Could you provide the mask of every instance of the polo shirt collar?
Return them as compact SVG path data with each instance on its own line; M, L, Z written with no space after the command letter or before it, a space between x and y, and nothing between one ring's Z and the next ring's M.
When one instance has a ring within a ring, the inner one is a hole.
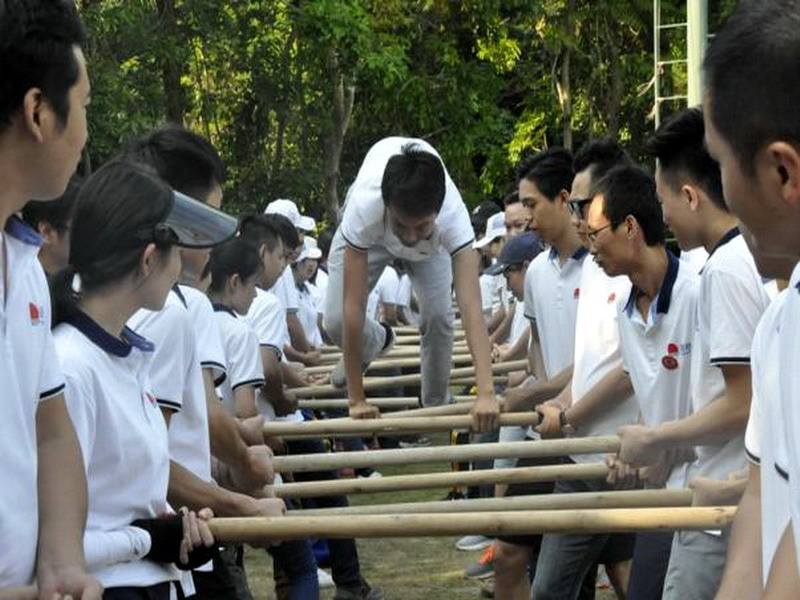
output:
M671 296L678 273L680 265L680 261L672 252L667 249L666 252L668 263L667 270L663 281L658 293L655 306L656 314L667 314L671 304ZM632 286L628 300L625 306L625 311L628 316L632 315L637 297L642 292L636 286Z
M16 215L12 215L7 222L5 228L6 233L13 238L23 243L37 248L41 247L43 240L39 234L35 230Z
M173 285L172 290L178 297L181 302L184 306L184 307L188 308L188 304L185 297L183 293L180 289L179 284L178 285L177 283Z
M225 312L229 314L235 318L238 318L234 310L228 306L224 304L220 303L212 303L214 311L219 312Z
M727 243L731 241L741 234L738 226L728 231L717 243L714 247L709 254L709 257L715 253L718 249Z
M69 316L65 321L80 331L94 344L109 354L122 358L129 356L132 349L135 348L143 352L153 352L155 345L126 326L118 338L110 334L85 313L78 310L74 315Z
M585 257L588 253L588 249L584 246L581 246L570 258L574 260L579 261ZM549 260L553 261L557 260L559 256L557 251L555 247L551 246L549 253Z

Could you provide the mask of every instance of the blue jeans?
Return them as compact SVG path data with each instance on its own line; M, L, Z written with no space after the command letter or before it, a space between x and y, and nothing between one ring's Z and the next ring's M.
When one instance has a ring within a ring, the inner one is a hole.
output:
M628 600L647 600L661 598L662 594L674 536L674 532L645 532L636 534L636 539L628 589Z
M284 598L288 600L319 600L319 584L317 576L317 565L308 540L293 540L284 542L277 546L269 548L268 552L272 556L275 571L276 589L279 598Z

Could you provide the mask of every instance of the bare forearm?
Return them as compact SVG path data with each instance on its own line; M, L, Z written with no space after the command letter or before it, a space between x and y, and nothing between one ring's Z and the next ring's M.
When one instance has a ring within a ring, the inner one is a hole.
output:
M695 445L714 444L723 442L743 432L747 423L747 413L742 411L740 405L730 402L726 396L722 396L713 401L699 411L688 416L683 419L664 423L655 430L658 447L666 448L682 444Z
M246 460L247 447L240 435L237 422L234 417L228 414L216 395L211 374L208 370L204 368L203 375L206 394L206 400L208 415L210 447L212 455L227 464L234 465Z
M797 597L797 591L800 587L800 578L798 574L795 545L792 524L790 523L785 530L775 554L767 582L765 592L763 596L764 600L789 600Z
M305 353L310 350L310 346L305 335L305 332L299 319L296 313L287 313L287 322L291 343L294 348L300 352Z
M178 463L171 461L168 491L168 502L175 508L184 506L195 511L208 507L214 511L215 516L224 517L231 517L243 514L246 506L251 499L244 495L226 490L212 482L206 482Z
M494 312L490 315L486 325L489 333L492 334L499 328L506 318L506 311L504 306L501 306L498 310Z
M504 358L506 360L511 360L524 359L527 355L529 343L529 332L526 331L516 340L514 342L508 353Z
M39 514L39 536L37 568L40 572L44 569L53 569L71 566L84 566L83 545L83 534L86 520L87 502L87 486L81 449L62 395L41 403L37 411L38 492Z
M504 318L497 328L490 334L490 341L492 344L501 343L509 338L515 308L512 307L505 311L506 316Z
M289 388L306 386L308 383L302 376L300 371L290 364L286 362L281 362L280 367L284 384Z
M368 258L363 254L346 247L344 265L343 314L343 353L348 395L351 406L366 403L363 385L363 376L362 372L363 352L362 334L364 325L366 307L367 287L366 283Z
M626 400L632 393L632 386L629 376L619 367L614 369L604 377L575 404L567 408L566 416L568 423L578 428L589 422L598 415L612 409Z
M732 526L726 562L722 580L717 596L721 600L728 598L757 599L762 595L761 519L760 474L758 467L751 466L745 490L737 509L736 515Z
M256 389L249 385L244 385L234 390L234 400L236 417L240 419L246 419L257 416L258 412L255 399L256 395Z
M463 251L454 258L454 271L456 295L468 346L474 362L477 392L479 396L494 394L491 366L491 346L488 334L483 321L480 302L480 292L477 273L477 258L468 251Z

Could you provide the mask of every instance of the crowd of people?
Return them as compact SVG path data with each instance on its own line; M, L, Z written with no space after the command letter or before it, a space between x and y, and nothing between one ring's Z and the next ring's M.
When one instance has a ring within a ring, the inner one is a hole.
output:
M498 460L481 468L605 462L608 479L501 485L476 492L497 497L639 488L693 489L695 505L739 505L733 526L727 530L583 535L468 536L457 542L460 549L486 549L472 575L493 574L495 599L573 599L594 597L598 566L603 566L618 596L631 599L793 598L800 583L800 444L796 439L800 318L800 88L794 70L800 62L800 1L744 0L712 42L705 59L706 92L703 106L684 109L661 125L646 145L655 173L637 164L618 140L592 138L576 151L551 147L521 160L503 207L487 201L470 213L436 149L426 139L387 136L370 147L346 197L337 225L313 239L317 224L290 199L273 199L262 212L233 217L223 210L226 167L211 142L179 125L165 125L124 144L116 156L85 177L76 175L87 140L91 69L83 54L85 30L71 0L10 0L0 3L0 311L3 395L0 429L6 482L0 494L0 599L96 599L251 598L240 545L218 543L208 523L214 517L284 516L290 510L347 506L343 495L285 503L271 492L286 476L296 481L336 479L336 471L275 474L272 455L327 453L323 440L264 437L264 421L298 422L328 416L378 418L362 382L369 364L392 349L397 324L419 327L422 372L419 396L422 406L449 404L456 303L475 373L471 442L618 435L618 454ZM332 586L335 600L380 599L384 594L365 580L354 539L266 540L257 551L271 555L277 597L296 600L318 599L321 586ZM344 391L350 409L320 415L300 408L292 388L329 382ZM495 386L491 362L527 358L529 367ZM497 427L501 410L536 412L537 427ZM328 375L311 374L325 344L340 346L343 356ZM365 448L363 439L339 441L349 452ZM356 476L381 477L369 468Z

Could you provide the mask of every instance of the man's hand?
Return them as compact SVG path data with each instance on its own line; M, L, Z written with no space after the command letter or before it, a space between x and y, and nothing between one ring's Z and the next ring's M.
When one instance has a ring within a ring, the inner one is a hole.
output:
M617 490L626 490L635 489L639 482L639 474L638 470L620 460L618 456L614 455L606 455L605 462L609 470L606 482Z
M321 360L321 350L315 348L307 352L303 356L303 361L304 365L309 366L316 366L320 364Z
M646 483L647 487L652 488L663 488L672 471L676 464L672 459L672 455L667 451L661 459L654 464L646 467L642 467L639 471L640 479Z
M653 429L642 425L628 425L619 428L617 432L620 439L620 450L619 455L620 459L634 467L641 467L656 464L663 456L663 451L658 447L655 433Z
M277 399L273 402L273 407L277 416L282 417L293 413L298 409L299 404L295 394L288 390L284 390L283 398Z
M560 419L562 408L558 403L547 402L537 406L536 410L540 415L540 424L535 428L542 436L551 437L556 437L562 435Z
M231 474L232 480L237 489L246 492L253 490L259 490L265 486L271 484L274 479L274 471L272 463L273 451L265 445L248 447L247 452L247 460L241 464L231 465Z
M737 504L743 494L747 479L747 471L733 473L725 480L717 480L704 477L696 477L689 482L688 487L694 492L692 506L716 506Z
M103 593L103 588L99 582L82 568L77 566L72 566L50 569L46 567L40 566L37 578L38 590L38 596L32 596L41 600L50 600L71 598L75 600L101 600Z
M507 388L513 388L518 387L526 381L528 377L528 373L525 371L515 371L508 374L508 379Z
M499 427L499 419L500 411L499 404L493 393L486 395L478 395L471 409L470 414L472 418L472 431L478 433L496 431Z
M371 419L380 418L380 412L377 406L369 404L365 401L354 403L349 405L349 416L353 419Z
M260 415L244 419L238 421L238 426L240 435L245 444L249 446L260 446L264 444L263 427L265 420L263 416Z

